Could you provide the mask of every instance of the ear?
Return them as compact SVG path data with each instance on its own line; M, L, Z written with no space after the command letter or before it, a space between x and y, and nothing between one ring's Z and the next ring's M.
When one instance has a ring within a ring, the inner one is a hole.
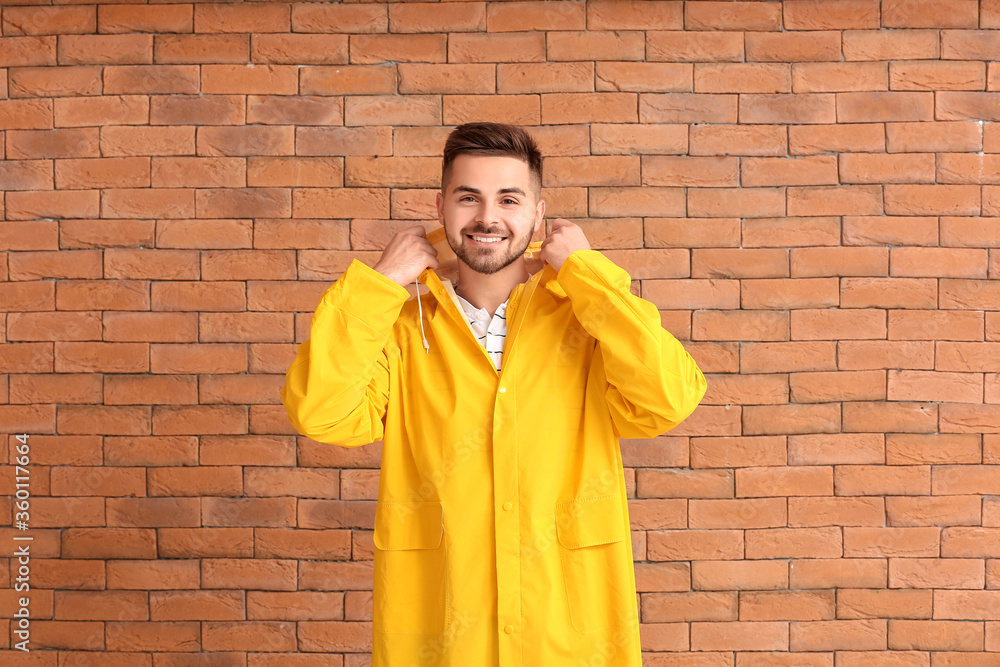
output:
M444 198L442 192L438 191L436 195L436 205L438 216L438 221L439 225L444 226Z
M544 222L544 217L546 208L546 204L544 200L539 200L536 207L535 219L533 227L533 234L537 232Z

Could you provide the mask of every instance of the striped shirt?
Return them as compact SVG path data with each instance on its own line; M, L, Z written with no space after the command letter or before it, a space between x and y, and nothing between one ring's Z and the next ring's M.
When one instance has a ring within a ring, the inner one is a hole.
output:
M487 310L477 308L462 297L456 294L464 312L470 327L479 342L484 348L492 360L497 371L501 370L504 345L507 332L506 310L508 304L507 300L501 304L491 319Z

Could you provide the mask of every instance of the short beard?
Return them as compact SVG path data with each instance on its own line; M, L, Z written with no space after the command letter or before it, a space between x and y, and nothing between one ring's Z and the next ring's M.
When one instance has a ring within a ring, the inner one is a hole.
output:
M505 268L523 256L531 240L531 234L526 234L520 243L516 237L510 237L511 245L508 254L499 254L486 248L470 248L465 244L466 234L498 234L503 232L499 227L489 228L482 225L477 225L469 232L463 229L457 239L450 234L445 234L448 242L457 257L471 269L479 273L489 275L496 273Z

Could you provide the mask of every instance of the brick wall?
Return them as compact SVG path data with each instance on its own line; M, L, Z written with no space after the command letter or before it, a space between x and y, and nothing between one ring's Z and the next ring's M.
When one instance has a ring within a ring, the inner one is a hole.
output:
M379 445L342 451L294 435L277 392L319 295L355 256L372 263L395 229L431 219L440 149L450 126L472 119L528 124L548 154L544 186L550 214L580 222L594 244L624 266L709 375L709 393L694 417L665 438L624 442L647 665L659 667L977 667L1000 664L1000 212L1000 62L1000 1L989 0L848 0L605 2L54 4L39 0L2 0L0 10L0 249L0 422L5 433L30 433L31 637L35 652L0 651L4 666L362 666L369 664L372 538ZM5 631L17 607L12 511L15 468L0 468L0 618ZM15 464L15 439L0 445ZM0 650L18 640L2 631Z

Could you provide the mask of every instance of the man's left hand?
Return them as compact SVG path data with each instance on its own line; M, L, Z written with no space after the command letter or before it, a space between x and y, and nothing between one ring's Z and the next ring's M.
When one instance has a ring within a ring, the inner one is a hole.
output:
M564 262L573 251L585 249L590 249L591 247L582 229L577 225L564 219L559 218L552 221L551 230L541 246L540 259L549 264L558 272Z

